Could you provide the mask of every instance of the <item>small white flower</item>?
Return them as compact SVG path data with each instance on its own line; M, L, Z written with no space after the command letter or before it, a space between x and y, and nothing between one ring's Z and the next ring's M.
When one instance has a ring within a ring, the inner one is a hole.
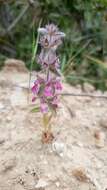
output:
M66 36L65 33L62 32L58 32L55 34L61 37L65 37Z
M47 34L47 29L43 28L38 28L38 32L41 34Z

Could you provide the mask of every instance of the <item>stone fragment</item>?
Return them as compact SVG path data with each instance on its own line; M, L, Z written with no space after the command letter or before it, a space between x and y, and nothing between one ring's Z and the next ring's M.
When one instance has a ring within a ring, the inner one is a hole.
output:
M60 187L60 183L58 181L55 183L56 187Z
M35 186L36 189L40 188L44 188L44 187L48 186L48 182L47 181L43 179L39 179L36 185Z
M25 72L25 73L29 71L27 69L24 62L20 60L14 59L7 59L4 64L5 64L4 69L3 67L3 71L8 72L14 72L12 71L21 72Z
M99 148L100 148L104 147L105 140L105 136L104 132L100 131L101 130L96 130L94 133L95 141L95 145Z
M52 147L53 151L57 153L59 156L63 157L63 155L65 151L65 147L64 143L55 141L52 145Z

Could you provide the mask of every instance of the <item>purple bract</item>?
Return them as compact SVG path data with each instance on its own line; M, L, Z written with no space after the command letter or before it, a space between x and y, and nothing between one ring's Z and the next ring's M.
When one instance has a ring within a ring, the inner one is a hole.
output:
M32 88L33 97L32 99L33 103L38 97L40 100L40 109L42 113L46 113L53 110L54 110L55 112L58 107L59 100L62 87L60 78L56 77L51 74L50 70L55 71L57 71L60 67L60 62L58 57L56 54L56 50L58 46L62 43L62 38L66 36L65 35L64 33L59 31L57 27L53 24L49 24L51 25L46 25L46 27L44 28L39 28L38 31L40 34L40 44L42 49L41 50L40 54L37 59L37 61L42 67L42 68L46 73L46 77L43 77L37 76L37 79L36 79Z

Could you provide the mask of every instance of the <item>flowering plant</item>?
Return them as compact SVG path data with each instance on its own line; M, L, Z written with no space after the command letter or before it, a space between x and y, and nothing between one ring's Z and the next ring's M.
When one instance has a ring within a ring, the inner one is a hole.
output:
M62 38L66 36L65 35L64 33L59 31L57 27L53 24L49 24L51 25L46 25L46 27L44 28L39 28L38 31L40 34L40 40L41 50L40 54L37 58L37 61L41 66L45 74L45 77L42 77L38 75L31 90L32 90L33 96L32 101L34 102L38 97L40 100L40 110L43 114L43 120L45 128L45 132L43 133L44 141L47 142L54 137L53 136L49 131L49 129L50 121L54 112L55 114L58 107L59 98L61 90L62 90L62 86L61 82L60 77L53 76L51 70L58 74L59 76L60 70L60 62L58 57L56 53L56 51L58 47L62 42Z

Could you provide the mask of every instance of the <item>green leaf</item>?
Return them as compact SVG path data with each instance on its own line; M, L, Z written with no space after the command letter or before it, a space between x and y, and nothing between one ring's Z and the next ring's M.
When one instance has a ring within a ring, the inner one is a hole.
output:
M31 112L39 112L40 111L40 107L36 107L32 109Z

